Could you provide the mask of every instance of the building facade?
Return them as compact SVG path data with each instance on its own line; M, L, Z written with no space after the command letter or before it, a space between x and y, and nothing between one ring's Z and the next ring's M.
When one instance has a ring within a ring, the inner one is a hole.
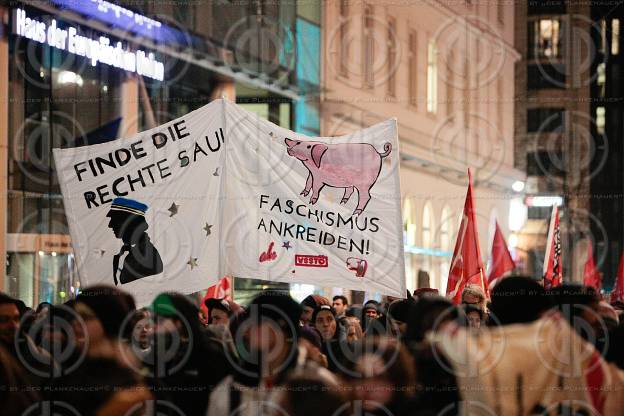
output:
M474 178L476 210L482 256L485 262L489 253L494 221L498 221L505 234L518 225L510 216L510 209L522 196L511 188L524 180L524 175L514 167L514 65L519 56L514 47L513 34L514 9L497 3L461 2L451 7L445 2L412 3L352 1L337 1L325 3L322 26L323 39L321 113L321 131L324 136L345 134L392 117L397 117L400 145L402 199L407 287L411 290L421 287L434 287L444 293L456 236L462 215L467 183L467 169L472 168Z
M0 280L0 289L33 305L43 301L60 302L76 293L80 286L79 277L75 276L71 244L52 156L52 148L79 146L126 137L178 117L223 96L282 126L309 133L320 131L318 112L318 47L305 48L300 39L320 37L318 5L260 1L241 4L182 2L132 2L126 7L117 2L79 2L64 0L52 0L48 2L16 2L0 7L0 92L5 99L0 102L0 157L3 169L0 179L0 254L6 255L6 267ZM241 291L258 287L254 284L242 284Z
M515 2L515 30L516 48L522 55L516 66L515 163L527 175L526 196L528 220L524 228L517 233L518 251L524 259L525 272L541 277L548 223L553 203L560 206L564 280L581 282L587 256L587 245L592 243L595 261L603 273L605 286L609 288L615 275L622 246L622 227L609 224L622 213L621 145L617 139L622 132L618 124L621 119L620 104L613 98L620 96L620 25L622 14L622 6L554 1L550 2Z

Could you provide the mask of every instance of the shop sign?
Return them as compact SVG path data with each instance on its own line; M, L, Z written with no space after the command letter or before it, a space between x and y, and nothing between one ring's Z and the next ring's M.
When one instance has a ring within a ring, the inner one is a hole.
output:
M68 25L61 29L54 18L48 23L29 17L25 10L17 8L13 12L12 33L42 44L46 44L57 49L79 56L88 58L93 66L101 63L131 72L160 81L164 81L164 64L156 59L154 53L141 50L131 51L123 46L122 42L118 41L114 42L104 35L99 36L95 39L81 34L76 26Z

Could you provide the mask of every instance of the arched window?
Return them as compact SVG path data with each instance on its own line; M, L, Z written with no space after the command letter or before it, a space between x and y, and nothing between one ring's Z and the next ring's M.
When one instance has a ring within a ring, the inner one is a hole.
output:
M452 244L451 239L453 227L453 222L452 213L449 207L445 206L442 211L440 222L440 231L439 235L440 243L440 249L443 251L448 251L451 247Z
M431 204L428 201L423 208L422 227L422 247L426 249L431 249L435 247L434 222L434 216ZM434 260L432 254L424 253L422 256L421 269L425 271L429 274L429 284L436 287L436 278L437 274L434 269Z
M433 211L430 203L426 203L423 210L422 233L422 243L423 247L428 248L432 248L434 244L434 237L433 232L434 228L433 215Z
M410 199L406 198L404 203L403 212L403 222L404 240L404 244L412 246L416 244L416 233L417 227L414 220L414 213L413 206Z
M455 232L454 227L454 215L449 207L445 206L442 211L440 222L440 250L448 253L453 251L454 244L453 237ZM441 294L445 294L450 266L451 257L442 257L439 266L439 279L436 283L436 288L438 288Z

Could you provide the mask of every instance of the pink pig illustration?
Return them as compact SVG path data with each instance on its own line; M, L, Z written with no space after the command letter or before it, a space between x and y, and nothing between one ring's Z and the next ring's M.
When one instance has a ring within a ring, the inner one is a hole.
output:
M340 203L346 205L355 188L358 192L358 203L353 214L358 215L364 211L371 197L370 191L377 180L382 164L382 158L386 157L392 152L392 145L388 141L384 145L384 152L380 153L369 143L351 143L329 144L312 141L297 141L286 138L287 153L301 161L309 172L304 190L300 194L306 196L312 191L309 203L316 204L320 192L326 185L331 187L344 188L344 193Z

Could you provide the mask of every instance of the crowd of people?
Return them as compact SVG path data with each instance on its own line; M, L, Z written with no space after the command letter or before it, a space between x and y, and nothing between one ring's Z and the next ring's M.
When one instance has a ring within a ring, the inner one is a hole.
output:
M133 296L115 287L99 286L87 288L70 301L57 305L43 303L32 309L18 299L0 293L0 403L2 415L67 414L84 416L127 415L278 415L305 416L366 414L371 415L433 415L478 414L465 409L465 385L442 345L435 341L437 335L463 332L478 340L487 329L530 324L551 315L566 322L609 365L624 369L624 326L619 322L624 304L611 305L591 288L566 284L548 292L531 277L514 276L503 279L487 296L479 286L467 286L462 293L462 304L456 305L432 289L420 289L402 299L386 298L381 303L371 299L363 304L350 304L346 296L336 296L331 300L316 294L297 302L285 292L263 291L244 307L226 299L207 299L203 308L191 297L176 293L162 293L146 308L136 308ZM534 409L518 409L517 414L546 414L537 402ZM540 360L537 356L521 357L527 366Z

